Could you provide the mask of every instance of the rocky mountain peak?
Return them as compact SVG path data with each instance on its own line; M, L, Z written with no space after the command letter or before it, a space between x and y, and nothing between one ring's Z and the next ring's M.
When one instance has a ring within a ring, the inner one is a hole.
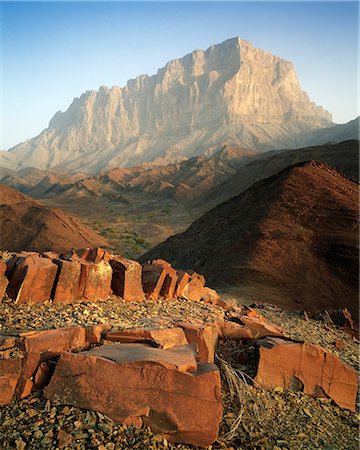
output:
M45 169L54 168L69 172L82 170L94 172L119 166L130 166L150 161L163 162L172 162L199 155L210 148L214 150L228 140L244 147L262 151L274 148L301 146L305 133L330 124L331 115L310 101L308 95L301 90L293 65L289 62L253 46L248 42L236 37L210 47L206 50L197 49L181 58L170 61L153 76L141 75L127 82L126 86L100 87L98 91L91 90L74 99L67 111L56 113L49 123L49 127L38 136L11 149L20 167L26 164Z

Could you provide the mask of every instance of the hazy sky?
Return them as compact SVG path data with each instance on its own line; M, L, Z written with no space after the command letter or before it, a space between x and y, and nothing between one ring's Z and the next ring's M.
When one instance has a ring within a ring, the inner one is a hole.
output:
M197 48L205 49L211 45L239 35L254 45L293 62L302 87L313 101L329 110L337 123L347 122L359 115L358 94L358 28L359 14L357 2L158 2L1 2L2 93L1 97L2 131L0 138L0 149L6 149L43 131L57 110L66 110L73 98L90 89L98 89L100 85L124 85L127 80L143 73L153 74L169 60L183 56Z

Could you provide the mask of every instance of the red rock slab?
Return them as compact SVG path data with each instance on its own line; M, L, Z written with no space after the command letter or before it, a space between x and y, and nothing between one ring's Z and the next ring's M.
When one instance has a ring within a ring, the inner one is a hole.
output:
M152 300L156 300L159 298L160 292L166 277L166 272L165 268L151 264L147 263L142 266L142 284L144 292L147 298Z
M198 354L196 359L200 362L204 362L213 363L214 361L215 351L217 343L218 337L218 330L215 324L207 324L201 321L192 321L190 322L180 322L176 324L176 325L181 327L184 331L187 339L190 344L195 343L197 350Z
M122 423L129 421L133 422L138 417L138 424L144 423L152 428L154 432L161 433L171 442L181 442L203 447L211 445L217 438L222 412L220 393L220 377L218 368L212 364L199 364L196 372L186 373L176 370L172 363L167 367L161 364L143 361L118 363L103 356L96 356L90 352L74 354L65 353L61 356L49 385L44 390L45 396L56 404L65 404L87 409L99 411L116 421ZM163 353L174 351L172 350L156 350ZM118 345L119 352L123 345Z
M113 258L109 261L113 271L111 287L114 294L120 296L126 301L143 301L145 297L142 285L142 267L138 262L117 256Z
M33 256L21 257L16 261L7 290L9 297L20 303L34 304L50 300L52 290L55 280L57 272L57 267L50 259L32 255Z
M90 344L99 344L103 338L105 332L111 329L111 326L106 324L100 324L91 326L85 328L86 338L86 342Z
M87 261L92 262L97 264L104 260L109 261L111 257L111 254L105 250L99 247L94 247L96 248L86 248L78 250L75 253L78 257Z
M238 323L226 320L220 320L216 322L219 333L219 337L235 340L253 339L253 335L250 329L245 326Z
M124 343L130 343L147 342L152 341L157 344L160 348L166 349L172 347L185 345L189 343L182 328L179 327L175 328L169 328L163 329L147 328L115 330L106 333L106 340Z
M164 268L166 272L166 275L162 286L160 292L160 296L169 299L174 298L175 294L176 286L178 277L177 272L168 262L161 259L157 259L150 262L150 264Z
M20 340L16 337L5 335L0 334L0 350L5 350L13 348L18 346L19 341Z
M272 389L277 386L286 389L292 389L296 386L301 385L303 393L314 396L327 396L333 399L338 406L354 411L358 386L357 375L356 371L329 352L321 347L307 343L299 343L271 337L259 341L260 346L259 353L259 362L255 382L260 386L266 389Z
M81 270L79 287L79 291L78 295L80 299L91 301L104 300L108 299L111 292L112 270L110 264L104 260L98 263L89 262L85 261L81 261Z
M5 274L7 267L5 262L1 260L0 261L0 302L1 302L3 298L7 288L9 282Z
M166 276L162 287L160 292L160 296L169 299L176 297L175 292L177 280L177 275L176 270L175 270L171 268L167 268L166 271Z
M183 291L186 286L190 280L191 277L190 276L186 271L178 270L177 273L178 278L177 281L175 292L176 297L182 297Z
M55 291L53 295L53 302L57 304L67 304L73 302L79 298L79 290L81 270L81 264L77 261L67 261L58 259L54 259L53 262L58 266L58 270L57 281L55 287Z
M260 316L250 315L240 315L239 319L245 326L245 327L249 329L254 339L258 339L267 336L283 337L284 330L280 327L270 323L266 322L264 318Z
M212 289L208 287L205 287L203 288L202 299L205 303L210 304L216 305L219 304L220 300L220 297L216 290Z
M182 293L182 297L188 300L195 301L200 301L203 296L204 288L203 278L202 276L198 276L198 274L194 273L191 277L191 278L184 288Z
M72 350L76 350L83 349L88 347L85 337L85 329L82 327L68 327L58 329L35 332L23 335L23 346L25 353L22 372L17 389L17 394L19 398L23 398L30 393L33 387L33 377L40 363L56 359L64 352Z
M11 358L9 359L0 359L0 405L5 405L10 404L12 400L21 374L22 366L22 358Z
M174 368L179 371L184 372L192 371L196 370L197 366L194 354L194 348L190 345L177 346L170 349L164 349L156 348L143 344L117 344L103 345L99 347L95 347L88 351L82 352L85 355L105 357L118 363L139 362L157 363L169 368Z

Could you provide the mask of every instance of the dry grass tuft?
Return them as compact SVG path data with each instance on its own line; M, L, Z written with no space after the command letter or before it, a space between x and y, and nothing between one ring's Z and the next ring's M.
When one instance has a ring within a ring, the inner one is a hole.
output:
M240 370L234 369L229 362L216 355L217 362L220 368L223 379L227 384L229 388L230 397L238 406L239 410L235 418L230 427L230 429L224 436L224 440L232 440L237 434L246 408L247 415L251 412L258 424L266 424L268 417L268 404L271 400L268 396L266 392L259 387L255 388L251 385L255 382L249 376ZM256 395L256 390L261 390L261 396Z

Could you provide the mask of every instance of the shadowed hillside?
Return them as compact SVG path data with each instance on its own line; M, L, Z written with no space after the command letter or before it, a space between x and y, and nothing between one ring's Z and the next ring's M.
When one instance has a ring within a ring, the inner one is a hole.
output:
M106 241L81 223L80 221L67 215L59 209L49 208L11 188L0 184L0 218L1 228L0 249L5 250L19 251L21 250L44 251L48 250L61 252L76 248L98 245L105 245Z
M235 287L243 297L261 301L268 301L285 307L315 311L330 308L348 307L357 318L358 311L358 185L327 165L316 162L309 162L292 166L256 184L241 194L216 207L194 222L184 233L173 236L141 257L142 261L149 259L162 258L181 268L191 267L204 274L212 286L225 291Z

